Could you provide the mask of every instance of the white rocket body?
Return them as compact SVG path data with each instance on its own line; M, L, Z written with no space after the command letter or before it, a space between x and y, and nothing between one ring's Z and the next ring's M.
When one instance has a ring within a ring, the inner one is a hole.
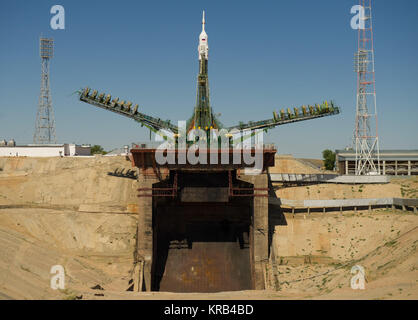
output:
M202 31L199 36L199 44L198 48L199 60L201 59L202 54L205 59L208 60L208 49L209 51L208 42L208 37L205 31L205 13L203 10L202 27Z

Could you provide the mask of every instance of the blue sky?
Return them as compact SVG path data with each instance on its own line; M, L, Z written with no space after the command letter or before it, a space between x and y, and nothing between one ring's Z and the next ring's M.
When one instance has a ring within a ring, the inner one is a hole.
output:
M40 34L55 38L55 56L51 63L51 86L58 142L101 144L108 150L135 142L149 140L149 132L132 120L79 102L73 92L87 85L139 104L143 113L174 121L188 119L195 105L196 77L198 70L197 49L202 9L206 10L206 27L209 43L209 76L212 106L225 125L233 125L239 122L271 118L273 110L334 99L342 109L342 115L281 126L268 132L265 141L275 143L280 153L291 153L299 157L320 157L323 148L340 149L350 144L354 127L356 76L353 70L353 57L357 43L357 32L350 28L350 7L357 4L357 0L241 1L103 1L95 0L31 1L0 1L0 138L14 138L18 144L32 143L40 85L40 62L38 44ZM418 59L418 0L377 0L373 6L377 101L381 149L418 148ZM59 3L65 7L65 30L51 30L50 25L50 7Z

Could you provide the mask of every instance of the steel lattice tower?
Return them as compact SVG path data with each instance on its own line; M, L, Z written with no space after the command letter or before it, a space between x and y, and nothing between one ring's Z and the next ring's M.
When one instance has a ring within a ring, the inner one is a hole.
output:
M36 144L55 144L56 140L54 114L52 106L52 101L50 89L49 73L50 61L53 56L53 39L49 39L40 37L40 56L42 60L41 83L38 109L37 114L35 132L33 142Z
M374 53L373 42L372 15L371 0L359 0L359 4L364 8L364 17L360 18L364 21L364 28L358 28L358 50L355 54L355 70L357 74L356 120L355 131L356 164L355 175L375 174L380 174L379 143L377 129L377 111L376 102L375 79Z

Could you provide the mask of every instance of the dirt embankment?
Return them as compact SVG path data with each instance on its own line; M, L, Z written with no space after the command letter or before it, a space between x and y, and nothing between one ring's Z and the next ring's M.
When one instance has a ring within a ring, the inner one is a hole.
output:
M79 297L86 299L285 299L294 298L323 299L418 299L418 257L417 253L418 237L418 216L411 213L406 214L400 211L382 210L369 213L365 212L303 216L286 215L287 226L276 226L273 243L278 290L251 291L208 294L154 293L136 293L127 291L132 274L135 240L136 217L130 214L116 214L84 213L65 210L17 208L0 209L0 298L35 299L75 299ZM51 267L58 264L64 267L66 275L66 289L61 291L50 289ZM365 268L366 290L354 290L350 288L351 269L355 264ZM99 285L105 290L92 290L95 285Z
M108 157L98 156L85 158L0 158L0 298L32 299L73 297L71 290L87 289L98 284L117 291L125 291L129 285L134 259L136 227L137 191L136 171L125 157ZM62 265L66 273L66 284L69 289L62 292L52 290L49 285L51 277L50 270L53 265Z
M315 165L306 159L297 159L290 155L276 155L275 160L275 166L269 169L269 173L281 173L308 174L325 173L322 171Z
M136 225L137 221L135 212L137 183L133 175L130 162L121 157L98 157L94 158L57 158L41 159L19 158L0 158L0 299L63 299L104 299L228 299L345 298L388 299L397 298L418 299L417 248L418 240L418 216L410 212L383 210L369 212L350 212L321 215L286 215L287 226L274 226L273 247L275 254L275 271L269 270L269 274L276 274L277 290L253 291L209 294L137 293L127 291L132 274L134 260ZM326 184L278 189L278 196L290 199L323 199L359 197L367 198L386 197L416 197L418 183L416 179L396 179L385 185L358 186ZM58 264L64 267L66 274L66 290L58 291L50 289L51 267ZM366 272L366 290L354 290L350 288L351 267L357 264L363 266ZM98 284L106 290L92 290ZM291 158L286 165L293 166Z
M285 214L286 225L275 226L272 247L276 258L270 264L267 273L269 277L269 286L280 290L275 293L278 297L324 299L418 299L418 255L417 251L418 239L418 216L412 212L382 209L371 212L354 212L319 214L295 214L297 215ZM275 184L277 197L285 199L300 200L344 199L357 198L383 198L387 197L418 198L418 177L392 177L390 183L384 184L355 185L343 184L316 184L301 186L291 186ZM304 161L287 157L276 157L276 166L269 171L273 173L300 173L304 174L319 173ZM360 265L366 270L366 290L352 290L350 284L351 268L356 265Z
M97 156L86 158L61 158L57 157L51 158L0 158L0 205L43 206L78 209L82 211L115 212L134 211L137 202L136 191L138 182L134 178L136 172L129 161L124 157L111 157ZM114 174L125 175L125 179Z
M288 295L302 296L306 298L347 299L418 299L418 254L417 250L418 240L418 215L411 213L382 209L371 213L367 212L322 215L318 214L307 217L302 215L294 217L290 214L286 215L287 226L276 226L273 241L273 249L277 258L277 276L279 284L279 292ZM350 283L352 277L351 268L358 264L365 269L366 290L352 290Z
M63 210L19 208L0 209L0 299L52 299L75 298L73 292L79 292L98 285L110 290L123 291L128 290L134 259L133 253L135 248L136 220L134 215L91 213ZM58 291L51 289L50 284L51 277L50 270L53 265L63 265L65 272L65 280L66 290Z

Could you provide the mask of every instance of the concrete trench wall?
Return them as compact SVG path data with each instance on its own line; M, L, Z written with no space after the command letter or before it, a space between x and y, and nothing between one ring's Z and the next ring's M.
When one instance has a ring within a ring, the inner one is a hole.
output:
M138 290L172 290L176 289L184 292L193 291L213 292L218 291L252 289L264 289L265 285L264 276L264 266L268 260L268 197L258 197L243 198L234 202L209 204L197 202L187 206L168 198L148 197L140 197L138 203L138 231L137 256L142 266L141 273L142 285ZM201 233L203 238L196 242L195 250L200 246L200 250L192 252L187 241L188 235L184 236L185 230L192 222L197 228L203 227L214 228L217 239L211 238L210 234ZM256 188L267 188L267 174L250 176L238 175L237 179L251 184ZM150 188L159 184L157 177L140 175L138 181L142 188ZM182 248L184 254L173 255L167 246L171 246L173 241L180 243L186 243L186 248ZM247 254L242 246L243 240L237 240L235 245L226 238L231 237L231 232L234 239L248 238ZM230 222L231 231L221 232L219 227L226 220ZM180 275L186 284L182 285L173 280ZM197 261L208 258L207 264L199 267ZM206 272L207 277L199 277L199 272ZM229 275L230 281L218 275ZM241 277L234 277L237 272L236 268ZM165 270L167 266L176 270ZM237 263L227 263L228 259ZM213 263L213 267L208 267L209 263ZM210 278L214 281L205 281ZM249 277L244 275L250 273Z
M154 231L156 235L154 239L153 278L153 290L179 292L209 292L243 290L252 289L250 266L249 244L248 237L250 218L250 208L247 204L199 203L173 203L168 205L157 207L154 217Z
M272 248L276 257L276 263L283 264L290 263L303 264L306 257L317 263L343 262L360 258L378 246L390 241L398 235L408 231L414 226L415 217L412 213L406 214L385 214L385 209L380 212L360 214L316 213L312 215L284 213L286 224L273 226Z
M269 208L268 203L268 197L264 196L254 196L252 199L252 211L253 211L251 228L250 229L251 257L252 261L253 287L255 290L265 289L264 271L265 266L268 262L269 246L269 219L268 212ZM238 179L252 184L256 188L268 188L268 177L266 173L263 173L259 175L238 175ZM259 190L254 193L262 194Z

